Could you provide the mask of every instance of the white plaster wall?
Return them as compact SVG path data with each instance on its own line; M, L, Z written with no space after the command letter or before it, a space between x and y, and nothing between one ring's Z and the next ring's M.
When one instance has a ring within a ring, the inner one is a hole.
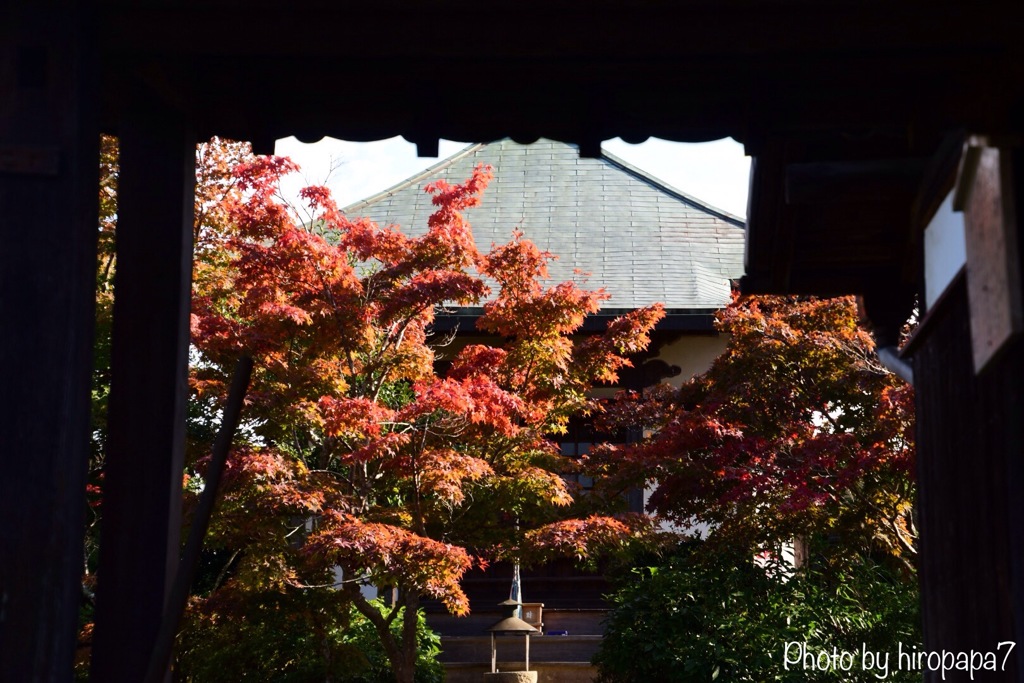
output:
M671 365L679 366L682 371L678 376L665 380L677 388L694 376L702 374L708 370L715 359L725 351L729 336L722 334L713 335L686 335L661 349L657 358Z
M728 335L720 334L710 335L687 335L661 348L657 358L667 363L681 368L681 373L675 377L663 380L677 388L690 379L707 371L715 359L725 351L728 341ZM711 529L710 524L694 519L686 527L663 521L660 526L662 530L706 539ZM654 489L653 485L645 489L643 495L645 508Z

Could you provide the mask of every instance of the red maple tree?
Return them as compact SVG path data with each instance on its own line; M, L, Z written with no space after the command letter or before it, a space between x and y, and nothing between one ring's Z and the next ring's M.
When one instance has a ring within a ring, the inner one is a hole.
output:
M217 261L194 296L192 332L198 356L192 375L193 392L207 419L213 421L235 359L245 353L256 360L240 448L231 455L210 542L231 554L210 598L193 604L193 612L207 615L229 603L224 595L271 591L319 591L327 605L351 604L375 626L397 681L413 681L416 658L416 614L423 597L440 601L455 615L469 611L459 580L471 566L518 554L589 554L643 532L644 524L595 514L572 518L573 492L560 475L576 465L561 455L552 437L564 432L571 417L588 412L593 383L613 381L632 353L643 349L662 312L660 305L636 311L611 323L604 334L576 337L586 316L596 312L607 295L570 283L546 284L548 255L515 231L510 242L479 252L463 210L476 205L492 174L480 166L464 184L429 184L436 208L423 235L415 237L342 214L324 187L302 190L312 219L300 222L278 196L278 181L296 166L282 157L259 157L233 168L234 188L216 207L226 229L218 233L227 258ZM475 325L495 342L465 345L431 331L437 312L457 306L483 306ZM397 599L383 610L362 594L363 585L397 588ZM442 375L434 367L446 352L451 368Z
M626 393L609 403L601 421L607 431L630 427L645 431L647 438L629 445L604 444L591 450L588 467L599 478L598 494L611 495L628 486L654 486L649 508L683 526L703 521L715 527L709 540L759 551L793 538L824 537L836 548L881 554L910 569L914 564L917 536L913 518L914 417L912 388L878 363L870 334L859 323L856 303L852 297L829 299L753 296L737 299L718 315L718 329L729 335L728 347L705 374L691 379L678 392L661 385L642 394Z

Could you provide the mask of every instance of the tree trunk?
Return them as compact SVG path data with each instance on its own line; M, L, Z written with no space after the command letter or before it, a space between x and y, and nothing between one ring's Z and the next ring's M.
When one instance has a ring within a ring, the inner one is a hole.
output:
M402 614L401 635L401 651L403 660L402 671L406 674L406 678L401 679L400 683L412 683L416 675L416 656L419 650L420 644L417 640L416 627L420 609L420 596L411 594L406 601L406 613Z
M392 661L396 683L414 683L415 671L418 650L417 629L417 623L419 600L418 596L414 594L406 594L401 602L404 603L404 610L402 628L402 634L400 646L400 661Z
M392 668L396 683L413 683L418 649L417 634L417 623L419 596L400 590L397 601L392 605L392 610L404 609L401 637L396 639L391 630L391 621L382 616L372 604L364 598L356 587L351 586L347 588L349 595L358 611L370 620L377 632Z

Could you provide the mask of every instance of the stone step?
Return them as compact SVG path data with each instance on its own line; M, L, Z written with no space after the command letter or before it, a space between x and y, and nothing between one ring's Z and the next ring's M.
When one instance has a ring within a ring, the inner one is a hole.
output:
M535 663L531 658L530 669L538 672L538 683L590 683L596 678L596 668L589 663L577 662L543 662ZM467 663L445 663L446 677L446 683L480 683L483 678L483 674L490 671L489 664ZM498 671L517 671L523 669L523 661L498 661Z
M603 597L610 591L606 578L601 576L552 576L548 577L533 577L523 580L524 602L541 602L552 608L607 608L607 603ZM507 578L482 577L463 581L462 586L470 600L471 609L477 609L495 604L507 598L509 594L510 582Z
M567 631L569 635L600 635L604 633L604 621L608 611L604 609L549 609L545 606L542 611L543 629L546 633L552 631ZM487 635L487 629L502 619L502 613L497 610L478 610L465 617L456 617L446 613L427 613L427 620L432 629L445 636L464 636Z
M530 637L530 661L539 663L548 662L573 662L588 663L596 653L602 639L601 635L553 636L542 636ZM438 659L443 662L489 663L491 655L490 635L480 636L447 636L441 638L441 653ZM525 649L524 637L520 636L500 636L497 641L497 652L499 658L523 657Z
M544 629L546 633L552 631L567 631L568 635L603 635L605 631L604 621L607 617L608 609L569 609L561 610L555 609L549 610L544 608L543 613Z

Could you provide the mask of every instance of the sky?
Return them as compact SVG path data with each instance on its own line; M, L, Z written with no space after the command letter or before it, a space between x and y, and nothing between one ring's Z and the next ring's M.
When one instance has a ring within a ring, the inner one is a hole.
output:
M438 158L416 157L416 146L399 137L376 142L357 143L325 138L314 144L303 144L293 137L277 141L275 154L291 157L302 169L301 177L287 178L281 188L290 199L305 185L328 185L338 205L342 207L368 197L392 186L464 148L468 143L441 140ZM746 214L750 159L744 155L742 145L730 139L694 144L670 142L652 138L641 144L631 145L616 139L603 143L605 150L652 175L678 190L714 207L743 218Z

